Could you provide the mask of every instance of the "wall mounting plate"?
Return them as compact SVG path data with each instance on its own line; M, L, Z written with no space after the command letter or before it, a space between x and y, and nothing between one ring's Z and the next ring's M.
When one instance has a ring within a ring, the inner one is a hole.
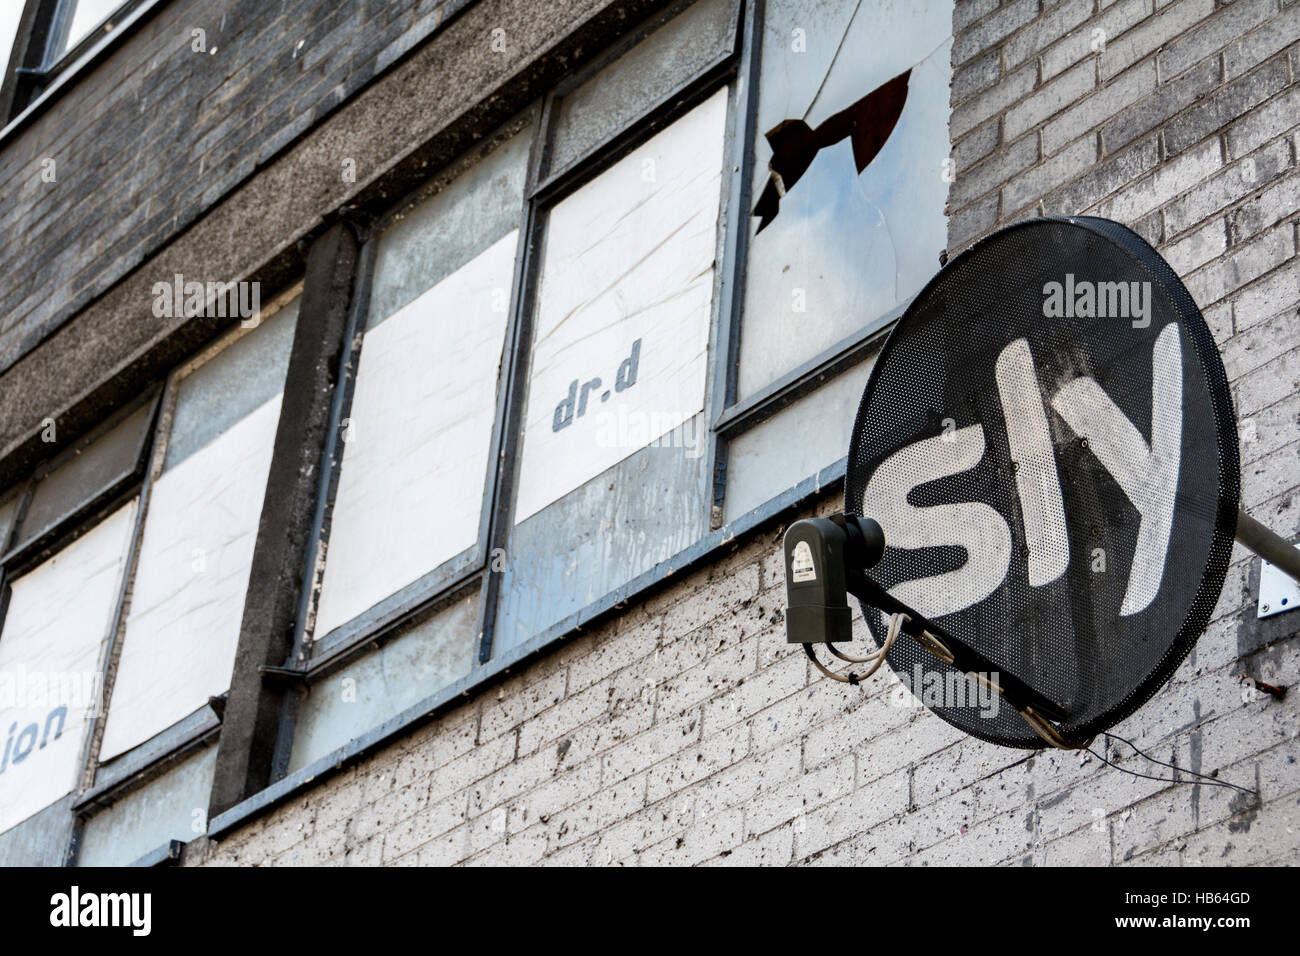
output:
M1268 561L1261 559L1261 564L1257 618L1264 618L1300 608L1300 583Z

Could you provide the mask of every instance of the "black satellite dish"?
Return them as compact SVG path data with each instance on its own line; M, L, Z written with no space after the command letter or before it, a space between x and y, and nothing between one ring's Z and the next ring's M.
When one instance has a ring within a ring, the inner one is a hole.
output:
M1174 271L1142 238L1120 224L1095 217L1028 219L988 236L949 262L914 299L884 344L865 389L848 454L844 516L795 522L786 535L788 633L827 675L855 683L865 675L837 675L819 663L811 645L824 642L841 659L878 664L882 658L937 715L975 737L1011 747L1080 746L1137 710L1166 682L1201 634L1220 595L1234 537L1295 568L1296 551L1239 512L1239 468L1235 419L1223 365L1205 320ZM880 650L864 658L849 658L833 646L850 638L845 592L857 595ZM989 708L972 696L922 696L921 687L958 687L971 674L1012 706Z

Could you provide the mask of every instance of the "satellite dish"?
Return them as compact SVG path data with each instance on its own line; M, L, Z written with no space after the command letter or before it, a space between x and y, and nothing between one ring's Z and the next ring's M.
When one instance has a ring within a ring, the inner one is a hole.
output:
M1095 217L1028 219L993 233L950 261L913 300L884 344L863 394L848 453L844 517L796 522L787 533L788 639L802 644L823 672L811 645L823 641L843 660L888 662L906 685L941 718L975 737L1010 747L1081 746L1138 709L1168 680L1203 630L1219 597L1239 521L1239 467L1235 419L1224 368L1205 320L1174 271L1142 238L1120 224ZM857 596L880 650L866 658L847 658L832 645L848 638L846 591ZM1008 706L990 708L977 697L923 691L961 686L969 675L996 689ZM1251 521L1254 530L1292 556L1295 549ZM789 565L800 544L801 581L794 581Z

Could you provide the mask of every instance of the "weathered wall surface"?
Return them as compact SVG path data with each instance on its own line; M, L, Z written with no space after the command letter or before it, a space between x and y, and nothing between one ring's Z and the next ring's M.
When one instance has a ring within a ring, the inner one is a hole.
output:
M213 336L213 320L154 317L152 285L178 274L204 281L260 281L268 294L281 289L305 267L298 243L346 204L376 214L446 165L663 0L576 0L545 6L525 0L390 0L342 4L317 0L262 2L179 0L168 3L0 151L0 392L0 483L7 484L33 463L57 450L39 438L46 417L56 419L61 442L83 433ZM204 28L210 54L197 54L189 46L194 28ZM54 158L57 183L42 182L42 159ZM505 36L504 50L492 50L493 36Z
M322 4L314 0L197 2L169 3L95 68L94 75L63 96L0 155L0 231L10 239L0 246L0 273L22 279L0 288L0 367L7 367L59 323L82 308L205 211L394 60L432 32L445 8L462 4L411 0L384 3ZM54 160L57 179L52 184L40 177L43 159Z
M188 846L186 862L220 864L640 863L1126 863L1195 864L1300 863L1300 700L1254 697L1239 680L1243 674L1286 686L1300 678L1299 614L1255 619L1258 563L1238 547L1212 624L1170 685L1118 730L1159 758L1260 790L1261 805L1218 786L1163 784L1120 774L1087 755L1011 751L966 738L924 709L905 706L892 677L852 689L814 676L802 654L784 645L778 527L739 544L731 555L673 585L396 743L218 841ZM1241 421L1244 505L1282 534L1299 533L1300 326L1297 285L1300 4L1263 0L1063 2L972 0L957 7L952 126L957 174L950 196L952 251L1012 218L1039 213L1099 213L1134 225L1167 255L1202 305L1222 347ZM817 507L830 512L840 504L833 493Z

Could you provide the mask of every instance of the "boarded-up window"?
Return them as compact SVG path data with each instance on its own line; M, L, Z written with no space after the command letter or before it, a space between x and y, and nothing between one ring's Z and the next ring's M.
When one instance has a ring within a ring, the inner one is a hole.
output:
M174 724L228 689L276 430L289 348L297 313L296 302L278 312L178 380L176 405L164 468L151 487L121 653L99 759L114 758Z
M87 718L98 713L100 702L100 664L119 595L136 508L133 500L27 573L14 578L0 638L0 833L69 793L78 779Z
M318 639L458 557L477 552L503 348L508 322L528 152L528 136L517 135L436 194L397 219L381 237L368 327L363 342L354 395L343 431L342 465L330 523L324 574L314 631Z

